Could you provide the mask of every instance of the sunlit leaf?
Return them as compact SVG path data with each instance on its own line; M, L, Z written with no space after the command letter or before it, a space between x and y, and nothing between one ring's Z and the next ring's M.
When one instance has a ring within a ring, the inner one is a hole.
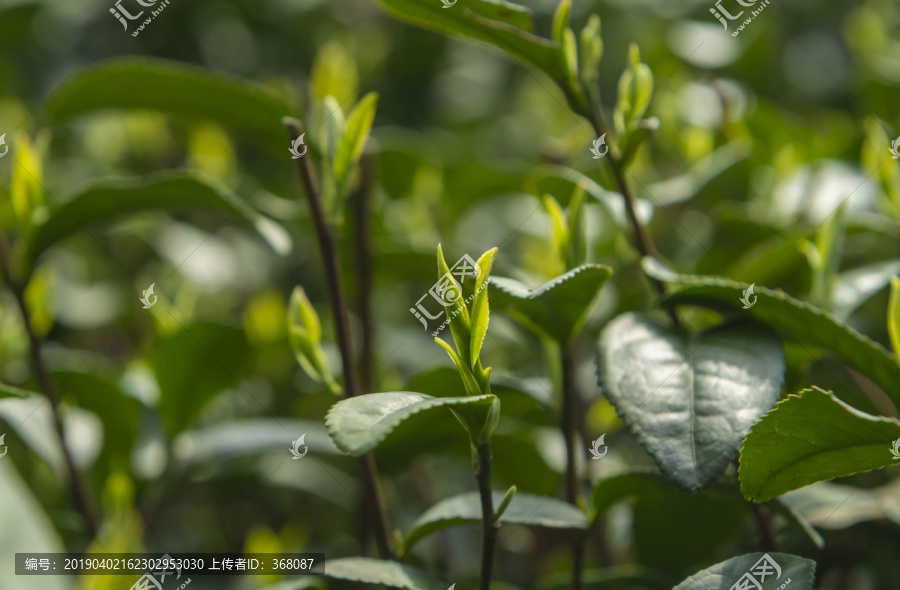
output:
M698 334L685 334L633 314L624 314L612 321L601 334L598 358L598 373L603 390L624 422L663 472L681 489L695 492L712 486L736 457L743 438L753 425L780 397L785 366L783 349L779 340L769 333L751 328L720 327Z
M334 405L329 411L326 417L326 426L337 447L343 451L358 456L364 454L375 447L403 421L417 413L443 407L461 406L470 404L486 416L496 399L493 395L447 398L434 398L425 394L410 392L389 392L368 394L349 398Z
M494 289L492 297L498 310L504 310L535 331L561 342L565 342L578 332L599 292L612 274L612 269L606 265L588 264L572 270L532 290L516 280L502 277L495 277L490 280Z
M819 481L824 481L900 463L900 457L893 457L892 442L900 439L900 420L868 415L842 402L831 393L816 389L808 389L784 399L750 430L741 451L740 471L741 489L746 498L759 502Z
M333 169L338 183L345 186L349 173L358 162L366 145L376 112L378 97L377 93L369 93L360 101L349 115L335 153Z

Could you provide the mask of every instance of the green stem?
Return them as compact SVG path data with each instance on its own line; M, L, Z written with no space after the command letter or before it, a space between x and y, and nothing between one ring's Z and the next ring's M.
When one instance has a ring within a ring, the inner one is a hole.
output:
M477 454L476 477L478 481L482 510L482 541L481 564L479 583L479 590L490 590L494 558L497 533L499 529L499 523L495 522L495 515L493 505L491 484L492 454L490 439L478 443Z
M578 431L576 424L578 409L578 399L575 383L575 369L574 344L570 343L559 343L560 364L562 391L562 432L565 441L566 455L566 500L573 505L578 505L581 498L580 488L577 476L576 455L575 447ZM581 590L585 548L585 537L578 531L572 531L572 537L573 565L571 590Z
M35 332L31 323L29 311L24 296L24 287L18 282L8 241L5 234L0 231L0 267L4 280L14 296L22 316L23 324L29 339L29 349L32 368L41 390L50 402L53 421L59 440L70 485L70 489L75 503L85 520L89 533L95 538L99 532L99 517L88 490L88 485L75 465L73 458L65 442L65 433L60 414L60 396L44 362L42 352L42 342Z
M332 315L342 361L346 397L353 397L361 394L352 347L346 299L341 281L339 256L333 242L331 230L325 218L319 194L315 186L310 168L305 157L296 159L299 175L305 190L318 243ZM376 534L376 540L381 557L387 559L395 556L386 506L377 475L377 467L372 452L359 458L368 505L372 507L371 514ZM296 141L301 133L300 122L285 117L284 122L292 141Z
M625 177L624 167L623 163L610 147L606 160L612 172L615 181L623 198L627 216L631 225L639 251L642 257L649 256L658 259L659 255L654 243L637 217L634 194ZM588 90L587 95L590 104L586 110L586 115L598 136L608 133L609 129L602 108L599 97L593 85L584 85ZM665 288L661 281L649 276L647 278L659 296L665 295ZM666 311L675 327L679 329L680 325L675 309L666 306Z

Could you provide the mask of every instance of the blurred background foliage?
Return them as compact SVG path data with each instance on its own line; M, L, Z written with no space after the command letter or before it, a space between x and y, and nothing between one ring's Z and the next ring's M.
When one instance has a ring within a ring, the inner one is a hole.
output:
M65 490L64 472L48 406L41 397L0 400L0 424L10 453L0 463L0 551L8 557L17 551L104 549L110 551L321 551L332 557L369 553L358 545L358 484L354 461L336 451L321 422L335 395L300 369L291 351L285 319L291 290L299 283L322 318L330 318L310 220L277 117L292 114L306 121L312 155L322 148L329 94L347 112L370 90L380 94L374 128L376 179L369 207L373 246L374 391L407 390L442 396L462 394L458 375L409 310L435 281L434 247L441 242L449 260L500 246L493 272L535 286L565 271L565 263L549 245L551 221L537 196L549 192L566 207L574 186L551 167L566 164L608 191L615 185L587 150L594 136L549 78L492 50L398 23L370 0L175 0L137 39L121 30L106 0L4 0L0 2L0 128L12 150L0 163L0 226L30 237L88 185L125 176L165 182L157 173L185 170L203 176L265 216L268 224L242 218L240 207L141 210L108 223L75 225L68 236L37 252L25 295L61 396L70 447L104 513L104 531L92 543ZM723 32L702 1L614 0L575 3L571 19L579 28L591 12L603 19L600 95L613 98L631 41L638 45L658 84L647 114L660 118L660 131L639 151L631 170L648 227L667 263L685 273L716 274L777 288L830 310L887 347L888 278L900 273L900 170L887 149L900 130L900 6L888 0L773 4L736 39ZM589 566L642 564L670 586L703 567L755 549L755 522L745 503L709 492L692 497L664 487L612 506L604 522L606 545L589 555ZM504 414L494 440L495 488L560 496L565 460L551 394L554 369L540 340L496 312L482 353L492 366ZM896 467L804 489L795 505L826 538L823 550L804 537L784 543L791 552L818 560L821 588L888 589L900 579ZM150 56L210 68L229 80L253 80L271 100L293 110L275 113L248 101L247 120L270 120L271 136L255 137L239 127L180 113L180 102L215 111L220 95L154 97L167 107L65 113L60 91L109 59ZM609 459L589 464L594 481L654 464L627 433L597 388L590 342L609 317L653 303L620 209L598 197L587 204L588 259L616 270L587 320L578 378L586 403L588 432L607 435ZM405 531L438 499L474 489L465 437L445 417L426 415L402 425L376 452L394 526ZM510 526L501 537L496 578L522 588L549 588L570 563L562 532ZM854 405L863 399L893 416L865 377L788 344L787 392L815 383ZM416 546L411 559L466 587L477 566L477 530L463 526L431 537ZM28 342L12 295L0 297L0 381L37 390L27 359ZM64 589L127 588L135 581L127 576L13 578L11 558L0 561L3 587ZM351 239L357 228L335 193L330 212L338 224L350 301L359 295ZM194 579L194 588L255 588L278 579ZM555 0L527 0L542 35L548 36ZM323 320L323 345L330 368L341 368L330 323ZM290 442L305 431L310 457L289 462ZM144 311L137 297L153 282L160 304ZM843 505L837 486L864 487ZM713 322L712 312L691 310L692 323Z

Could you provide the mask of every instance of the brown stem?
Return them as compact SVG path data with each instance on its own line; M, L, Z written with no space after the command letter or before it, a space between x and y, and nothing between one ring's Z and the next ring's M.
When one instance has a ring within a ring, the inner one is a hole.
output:
M490 590L497 533L500 525L495 521L491 485L492 455L490 440L485 440L478 444L477 452L478 460L476 472L476 477L478 481L482 511L482 540L481 565L479 581L479 590Z
M347 306L341 282L339 256L334 246L331 230L326 221L318 192L313 181L312 173L305 157L296 159L299 175L304 186L317 239L322 262L334 325L342 360L345 392L347 397L353 397L361 393L353 354ZM372 514L379 552L382 558L393 558L394 550L386 506L377 476L377 467L372 452L359 458L365 488ZM286 117L283 121L293 143L301 135L300 122Z
M13 258L5 233L0 232L0 267L4 280L14 295L23 318L23 324L29 339L29 348L32 367L40 388L51 404L54 425L60 440L60 444L70 484L70 488L75 504L83 515L90 534L95 538L99 531L99 517L88 490L87 483L77 469L65 441L65 433L60 414L60 397L42 357L42 342L34 331L25 299L23 286L18 282L13 264Z
M357 273L357 310L362 326L362 341L360 362L361 386L367 393L372 391L372 365L374 332L371 311L372 277L373 272L372 263L370 224L368 222L368 206L374 182L374 151L370 147L363 154L360 162L361 178L360 188L356 192L352 201L355 223L354 244Z
M649 256L658 259L659 255L655 245L636 215L635 198L632 190L625 177L623 162L610 150L606 157L616 183L623 198L627 215L634 234L638 249L642 257ZM588 89L589 101L592 105L586 109L588 118L597 134L602 135L608 133L608 128L596 90L590 85L585 85ZM647 276L647 278L659 296L665 295L665 286L655 278ZM679 329L680 323L674 308L667 307L666 311L675 327Z
M770 512L765 508L753 502L749 502L751 509L755 516L760 533L760 550L764 552L774 551L779 551L779 545L775 534L773 528Z

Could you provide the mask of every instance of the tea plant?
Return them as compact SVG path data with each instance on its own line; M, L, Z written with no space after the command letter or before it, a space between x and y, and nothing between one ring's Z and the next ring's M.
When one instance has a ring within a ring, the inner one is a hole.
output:
M876 204L861 213L846 194L823 214L781 219L773 181L820 152L799 154L780 145L783 116L761 108L752 124L735 115L730 90L710 73L723 112L720 136L681 125L664 87L680 69L641 42L623 38L618 24L564 0L544 22L524 6L498 0L377 0L396 19L506 55L545 102L511 92L551 110L546 151L528 155L513 174L494 161L479 130L458 125L478 156L456 146L374 123L407 107L392 87L363 95L356 57L334 38L320 45L300 95L292 87L302 76L262 84L206 68L146 57L105 60L65 80L40 113L43 131L15 133L7 204L0 209L0 268L7 296L1 307L3 376L0 409L15 470L0 472L17 506L40 506L57 528L48 534L42 510L0 511L4 528L27 530L43 548L125 553L168 544L187 551L241 547L248 552L328 550L318 576L286 581L271 573L252 586L276 590L378 586L423 590L674 588L799 588L882 588L900 575L887 550L897 547L896 469L900 461L900 262L879 255L895 252L900 218L900 172L884 122L872 115L851 118ZM170 278L189 260L173 260L153 228L184 232L187 225L209 230L195 251L223 227L265 279L212 293ZM115 345L87 343L91 334L49 303L54 281L70 272L97 273L99 268L142 295L144 307L116 317ZM51 157L51 133L89 136L112 108L138 140L112 169L140 174L61 187L73 172ZM434 278L445 321L432 341L404 311ZM481 245L469 283L446 262L474 242ZM859 8L847 30L886 27L875 4ZM84 576L81 589L129 588L129 576ZM504 190L527 205L523 215L495 204ZM862 57L889 34L855 36ZM285 458L290 439L309 444L309 454ZM208 526L170 525L178 509ZM99 422L100 442L72 439ZM721 179L751 154L753 170ZM394 357L389 345L400 339L417 349ZM423 364L432 350L451 359L436 368ZM887 63L877 62L880 84L891 77ZM243 328L216 317L240 312ZM232 518L250 503L253 517ZM378 36L360 35L378 52ZM801 138L818 146L818 130Z

